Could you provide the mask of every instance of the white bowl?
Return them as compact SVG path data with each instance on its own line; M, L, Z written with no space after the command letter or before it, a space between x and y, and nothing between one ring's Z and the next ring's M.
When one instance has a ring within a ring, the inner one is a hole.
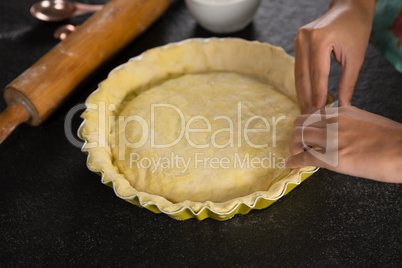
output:
M186 0L186 5L190 12L200 25L212 32L217 33L228 33L238 31L246 27L252 20L257 10L261 0Z

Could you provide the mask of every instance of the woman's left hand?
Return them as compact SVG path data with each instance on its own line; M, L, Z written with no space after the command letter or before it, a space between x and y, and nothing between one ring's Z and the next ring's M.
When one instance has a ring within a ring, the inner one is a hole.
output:
M387 182L402 182L402 124L396 122L381 116L370 113L351 106L345 106L338 108L323 108L312 114L301 115L295 121L295 126L290 145L290 151L292 155L286 162L286 168L294 168L306 166L316 166L326 168L341 173ZM319 150L309 149L319 146Z

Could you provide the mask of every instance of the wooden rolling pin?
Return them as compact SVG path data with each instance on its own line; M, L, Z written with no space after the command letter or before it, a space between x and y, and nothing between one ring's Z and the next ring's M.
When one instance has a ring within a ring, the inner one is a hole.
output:
M41 58L33 65L9 84L4 91L4 97L8 106L0 115L0 144L21 123L26 122L34 126L41 124L83 80L114 54L126 45L142 32L160 16L169 6L169 0L111 0L99 11L92 16L72 33Z

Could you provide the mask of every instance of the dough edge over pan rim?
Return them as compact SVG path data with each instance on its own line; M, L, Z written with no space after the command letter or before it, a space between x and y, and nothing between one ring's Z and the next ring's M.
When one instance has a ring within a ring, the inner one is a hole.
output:
M116 79L135 77L133 81L133 88L138 88L141 93L141 86L166 79L167 77L187 73L198 73L208 71L231 71L256 76L260 79L269 83L289 97L296 100L296 93L294 83L294 58L286 53L282 48L257 41L248 41L237 38L193 38L148 50L138 56L131 58L128 62L117 67L110 72L107 79L100 83L98 88L85 101L86 109L82 115L83 121L78 131L78 136L85 141L82 151L88 154L87 165L90 170L100 175L102 183L112 187L117 196L140 207L144 207L156 213L164 213L174 218L183 220L194 217L200 220L209 217L220 220L226 220L238 213L245 214L252 209L261 209L270 205L302 182L306 178L319 169L315 167L305 167L297 169L292 169L288 177L277 182L267 191L260 191L220 203L209 202L195 202L188 200L178 203L174 203L161 196L136 191L113 164L111 150L107 143L107 130L99 130L98 112L90 106L103 100L106 104L114 103L117 107L132 89L116 91L110 89L109 85ZM142 76L144 69L152 68L156 70L153 77ZM225 53L235 53L230 60L222 60ZM164 60L161 68L159 59L172 56L172 61ZM194 60L194 52L201 50L205 51L196 56L200 59ZM94 142L105 145L91 148L90 144ZM174 61L177 55L181 55L181 61ZM213 52L219 57L209 56L208 52Z

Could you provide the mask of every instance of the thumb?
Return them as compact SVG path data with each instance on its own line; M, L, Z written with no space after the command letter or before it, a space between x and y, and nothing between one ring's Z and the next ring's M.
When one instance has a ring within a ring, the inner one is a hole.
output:
M308 151L304 151L304 152L294 155L289 158L285 160L285 167L288 168L297 168L306 166L310 166L314 165L313 162L314 161L313 159L314 157Z
M298 168L308 166L312 166L329 169L333 171L339 169L339 153L337 150L331 151L319 150L319 151L312 149L292 156L284 161L285 168Z
M304 151L304 152L294 155L285 160L285 167L288 168L298 168L308 166L320 166L321 162L312 154L308 151Z

